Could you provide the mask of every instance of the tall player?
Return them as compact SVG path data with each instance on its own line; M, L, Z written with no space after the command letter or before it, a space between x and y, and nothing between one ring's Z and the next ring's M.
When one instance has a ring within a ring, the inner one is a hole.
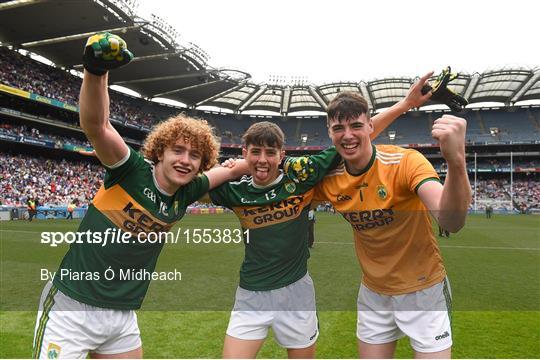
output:
M431 164L417 151L389 145L373 146L370 139L374 129L366 100L358 94L343 92L334 98L327 108L327 122L329 136L344 162L317 185L314 199L331 201L334 207L352 225L357 254L363 273L358 299L357 335L360 358L387 358L393 356L397 339L405 335L409 337L417 358L447 358L451 356L452 334L450 324L450 291L441 255L431 225L430 212L442 227L454 233L464 226L467 211L471 198L471 190L465 166L465 142L466 120L447 114L433 122L432 135L439 143L442 155L448 164L446 180L443 186Z
M85 51L85 70L80 96L80 124L106 171L105 180L77 231L103 235L112 229L119 229L133 236L125 243L93 244L89 242L71 244L52 283L47 284L42 294L35 330L33 357L42 358L85 358L89 352L93 358L142 358L142 345L135 310L141 306L149 285L150 280L123 280L118 277L120 270L153 272L163 243L150 244L137 242L134 236L142 233L167 231L184 216L187 206L198 199L210 189L228 180L241 176L247 169L243 160L233 168L212 168L217 162L219 146L210 126L204 121L181 116L174 117L156 126L146 139L143 148L144 157L127 145L109 121L108 70L128 63L132 57L123 40L113 34L103 33L89 37ZM115 274L113 280L105 274Z
M311 169L304 174L295 174L295 170L304 168L301 163L305 158L290 159L285 163L286 172L305 177L301 183L292 182L280 172L279 165L284 155L284 135L277 125L262 121L251 126L244 135L243 155L248 164L250 174L239 181L226 183L211 191L210 196L214 203L231 208L239 218L243 229L249 229L249 240L245 239L245 257L240 272L240 281L224 344L223 356L227 358L254 358L264 342L269 328L273 329L276 341L287 350L289 358L313 358L315 354L315 343L319 335L313 283L307 271L308 249L308 212L312 201L314 185L323 178L329 169L335 167L340 160L333 147L315 156L310 157ZM370 135L375 136L402 113L412 108L421 106L431 95L421 95L421 89L432 73L428 73L412 86L406 98L373 119L377 130Z

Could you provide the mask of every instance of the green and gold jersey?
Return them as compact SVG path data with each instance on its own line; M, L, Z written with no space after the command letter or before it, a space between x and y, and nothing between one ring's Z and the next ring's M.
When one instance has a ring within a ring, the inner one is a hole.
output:
M208 191L209 185L208 178L204 175L198 177L172 194L167 194L158 188L154 175L152 163L144 159L142 155L130 148L129 159L114 168L107 168L104 183L96 195L77 231L82 240L71 244L54 278L54 285L65 294L78 301L98 307L121 309L136 309L140 307L147 291L150 281L146 279L136 280L134 274L142 272L153 272L163 243L144 241L148 233L153 232L157 233L169 231L174 223L182 218L188 205L197 200ZM119 229L130 234L127 240L110 235L119 233ZM110 279L113 273L115 278Z
M343 162L325 177L315 188L314 199L331 201L336 210L351 224L354 234L356 253L362 269L364 284L370 289L384 295L399 295L422 290L442 281L446 275L440 250L433 232L430 214L417 194L419 187L427 181L439 181L438 175L428 160L416 150L403 148L392 145L378 145L373 147L372 159L360 175L351 175Z
M210 197L215 204L230 208L238 217L244 232L245 256L240 272L240 287L254 291L264 291L284 287L302 278L307 273L307 261L309 257L308 242L308 214L313 196L313 188L327 173L339 163L340 159L333 146L317 155L309 157L310 169L300 184L296 183L283 174L279 175L277 179L265 187L257 186L251 176L245 176L238 181L224 184L210 192ZM287 167L292 171L296 162L304 161L305 157L289 159Z

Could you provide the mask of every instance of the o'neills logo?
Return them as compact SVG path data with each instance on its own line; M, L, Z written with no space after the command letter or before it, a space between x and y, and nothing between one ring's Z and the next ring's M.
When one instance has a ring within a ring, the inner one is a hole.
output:
M437 341L445 338L451 335L447 332L449 331L445 331L444 333L435 337L435 341L436 339Z
M299 215L306 204L303 196L295 196L269 205L257 207L236 207L234 210L241 220L243 227L250 228L255 228L261 226L287 221L295 218Z

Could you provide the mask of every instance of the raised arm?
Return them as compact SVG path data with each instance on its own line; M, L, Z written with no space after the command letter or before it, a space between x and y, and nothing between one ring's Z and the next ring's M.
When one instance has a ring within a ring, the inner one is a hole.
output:
M94 149L96 155L104 165L109 166L116 164L126 156L129 150L126 144L120 135L112 126L109 120L109 98L107 84L108 74L97 76L92 74L85 70L80 95L80 125Z
M83 62L85 67L83 81L81 88L79 104L80 110L80 125L95 150L96 155L103 164L109 166L114 165L127 156L129 150L123 139L112 126L109 120L109 110L110 102L108 92L108 70L125 65L134 57L127 49L125 42L117 36L107 33L100 33L89 38L85 48Z
M472 193L466 169L465 150L465 143L466 121L467 120L449 115L445 115L435 121L432 130L432 137L439 141L442 155L447 162L448 168L445 181L444 186L439 183L431 181L422 184L418 190L418 195L426 206L437 220L441 227L451 232L457 232L464 226L468 208L471 200Z
M433 75L433 72L429 72L419 79L416 83L412 85L406 97L389 108L373 117L372 119L374 127L374 131L370 136L371 140L375 139L377 136L402 114L413 108L417 108L423 105L431 96L431 91L424 95L421 92L423 86L427 83L429 78Z

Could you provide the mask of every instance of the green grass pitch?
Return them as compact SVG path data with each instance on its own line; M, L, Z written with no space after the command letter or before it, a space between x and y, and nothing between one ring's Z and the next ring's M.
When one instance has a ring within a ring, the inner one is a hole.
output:
M495 216L490 220L477 216L469 216L465 230L448 238L438 238L453 291L453 327L454 337L453 356L459 358L540 358L540 218L535 216ZM138 311L139 324L146 358L220 358L223 339L238 280L238 271L243 255L243 244L195 245L180 241L176 244L166 244L158 262L158 271L177 269L182 272L182 281L155 281L151 285L142 310ZM66 249L66 245L53 248L39 242L41 231L76 231L78 221L50 220L29 222L0 222L0 358L30 358L37 304L44 282L38 277L41 267L55 271ZM357 356L355 334L356 314L354 310L360 275L352 241L351 229L339 215L317 213L316 239L309 263L310 272L315 282L321 332L317 346L317 356L321 358L349 358ZM177 225L183 229L208 228L238 228L238 222L233 214L188 216ZM259 355L266 358L283 358L287 353L269 337ZM401 339L395 356L402 358L413 357L407 339Z

